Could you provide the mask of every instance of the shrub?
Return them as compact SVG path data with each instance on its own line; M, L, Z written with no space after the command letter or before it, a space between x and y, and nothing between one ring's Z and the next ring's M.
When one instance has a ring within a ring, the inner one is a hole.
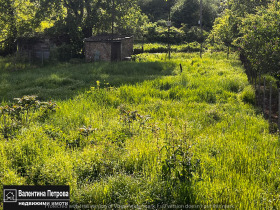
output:
M175 28L176 27L170 27L169 34L168 36L168 27L166 26L166 22L161 20L156 23L149 25L148 29L147 30L146 40L149 42L154 42L169 43L173 43L173 44L182 42L184 40L185 34L183 30Z
M248 103L254 105L255 103L255 93L252 87L251 86L247 86L247 88L246 86L242 92L241 91L240 97L243 102Z

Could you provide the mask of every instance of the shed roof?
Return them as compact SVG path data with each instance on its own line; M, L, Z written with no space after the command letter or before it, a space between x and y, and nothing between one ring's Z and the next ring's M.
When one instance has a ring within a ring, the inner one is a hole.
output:
M130 35L96 35L98 36L94 36L87 38L84 39L85 42L102 42L106 41L104 42L111 41L120 41L125 39L132 38L132 36Z

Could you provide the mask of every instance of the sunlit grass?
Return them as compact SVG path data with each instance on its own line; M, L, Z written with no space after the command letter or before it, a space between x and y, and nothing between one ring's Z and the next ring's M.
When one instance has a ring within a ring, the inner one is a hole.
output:
M268 123L253 106L254 96L242 66L233 53L228 61L225 54L204 54L201 60L198 53L189 54L175 53L169 61L165 54L146 54L138 55L135 62L130 62L110 64L106 63L73 65L67 64L57 67L50 67L26 70L17 74L5 71L6 79L1 80L1 88L6 88L9 94L5 100L22 96L25 86L31 89L34 83L46 90L38 92L41 98L56 99L59 109L43 120L36 118L26 126L15 132L14 137L8 140L0 137L0 184L66 184L71 186L71 202L91 204L182 204L217 204L232 205L236 208L247 209L279 208L280 183L279 144L277 136L270 134ZM170 174L164 174L166 163L173 160L174 149L185 153L190 166L181 167L179 163L186 164L178 155ZM128 122L130 115L121 115L121 109L135 111L141 115L141 119ZM87 136L82 136L79 129L83 127L97 128ZM183 169L189 167L189 173L179 179L174 172L182 173ZM21 79L23 83L18 89L8 85L11 80L20 83ZM83 81L83 85L77 85L74 80ZM73 84L73 89L67 90L69 83ZM184 68L181 74L179 63Z

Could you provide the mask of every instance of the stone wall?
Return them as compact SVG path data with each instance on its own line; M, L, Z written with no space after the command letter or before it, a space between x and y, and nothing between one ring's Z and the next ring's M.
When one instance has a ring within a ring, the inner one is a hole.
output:
M111 43L109 42L85 42L85 57L87 62L92 62L100 60L101 61L111 61Z
M109 41L101 41L99 42L95 41L86 41L85 44L85 57L87 62L102 61L111 61L111 42ZM130 38L125 38L121 40L121 60L122 60L126 57L131 57L131 56L133 53L133 37L128 37Z

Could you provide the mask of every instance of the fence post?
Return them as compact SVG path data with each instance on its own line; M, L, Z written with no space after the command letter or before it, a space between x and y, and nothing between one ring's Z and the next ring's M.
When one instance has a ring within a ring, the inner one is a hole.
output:
M263 102L263 112L265 117L265 103L266 91L265 93L266 89L266 80L264 76L264 89Z
M180 68L182 74L183 68L182 70L182 65L180 63Z
M270 80L270 86L269 101L269 121L271 124L271 113L272 115L271 111L272 113L271 107L272 103L271 105L272 101L272 83Z

